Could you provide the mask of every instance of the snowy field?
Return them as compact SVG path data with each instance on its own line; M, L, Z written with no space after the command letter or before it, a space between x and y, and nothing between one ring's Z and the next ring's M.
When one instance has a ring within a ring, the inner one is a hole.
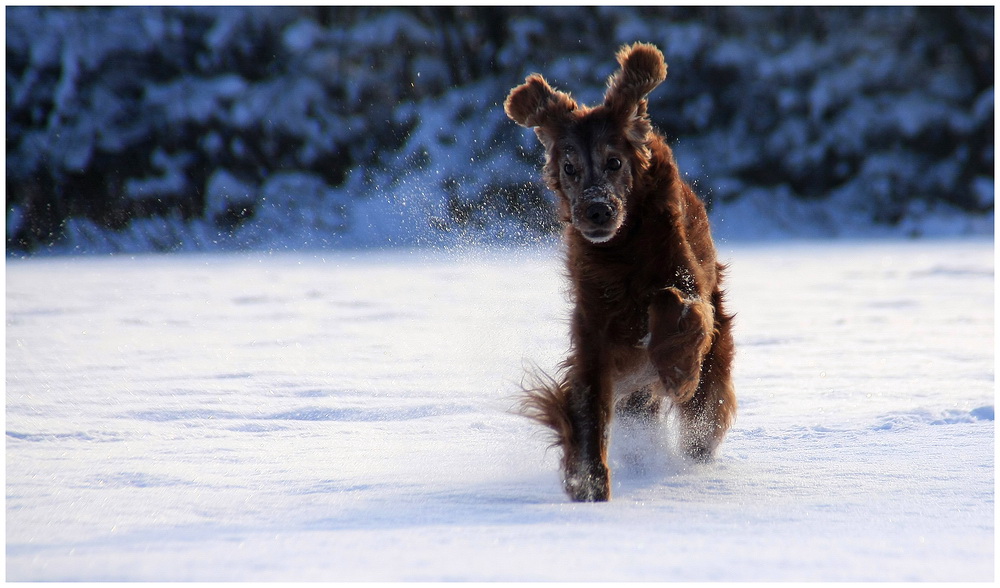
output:
M720 256L731 263L730 306L737 314L739 417L715 464L692 466L672 452L667 418L662 449L637 466L613 465L613 502L602 504L570 504L563 494L543 430L509 412L525 365L553 368L566 350L566 303L558 250L195 254L7 260L6 268L6 580L464 580L829 581L994 580L994 244L987 239L958 241L790 242L720 245ZM615 456L633 442L616 430L612 442Z

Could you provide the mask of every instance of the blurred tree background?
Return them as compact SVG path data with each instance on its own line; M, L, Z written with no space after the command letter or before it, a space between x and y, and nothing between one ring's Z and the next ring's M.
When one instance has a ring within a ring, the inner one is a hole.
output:
M334 237L382 231L370 202L391 193L440 204L422 226L426 231L492 231L497 223L544 236L555 228L536 170L541 154L531 135L504 118L501 104L508 90L534 70L587 104L600 99L618 46L641 39L661 46L669 65L668 81L650 97L653 121L677 147L682 166L710 206L739 202L750 194L843 209L875 226L892 226L945 209L974 217L993 214L993 7L557 7L225 7L7 7L7 249L16 253L97 243L95 250L164 249L265 246L275 233L310 235L303 244L336 244Z

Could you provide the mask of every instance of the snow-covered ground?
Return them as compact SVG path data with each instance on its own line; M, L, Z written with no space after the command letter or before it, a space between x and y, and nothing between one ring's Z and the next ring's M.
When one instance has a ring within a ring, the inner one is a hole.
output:
M558 249L141 255L6 261L6 579L10 580L991 580L994 573L994 245L985 240L721 243L720 255L731 263L730 304L737 314L739 417L715 464L691 465L673 453L669 442L637 466L614 465L614 501L604 504L572 504L563 496L544 431L509 412L525 365L553 368L566 348L566 307ZM633 442L616 430L614 454Z

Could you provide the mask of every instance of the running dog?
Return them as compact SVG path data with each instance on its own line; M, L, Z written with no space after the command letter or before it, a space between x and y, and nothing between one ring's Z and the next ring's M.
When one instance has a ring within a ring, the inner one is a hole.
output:
M603 103L592 107L578 104L569 94L553 89L540 74L533 74L510 92L503 106L508 116L521 127L533 128L546 153L542 177L558 198L573 305L570 352L556 378L540 377L526 389L521 412L552 429L562 453L562 482L567 493L574 501L605 501L611 498L608 446L609 426L614 414L623 421L654 422L665 398L679 409L681 448L692 460L710 461L735 417L736 405L731 369L735 349L721 283L725 266L718 262L705 207L681 176L665 138L653 128L647 112L647 95L666 78L667 69L662 53L653 45L638 43L622 48L616 56L621 68L609 78Z

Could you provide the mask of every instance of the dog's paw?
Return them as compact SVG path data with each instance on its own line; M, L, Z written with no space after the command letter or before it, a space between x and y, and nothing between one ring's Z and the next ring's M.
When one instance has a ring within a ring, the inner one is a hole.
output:
M580 502L602 502L610 500L611 491L610 486L610 474L607 466L602 463L585 464L566 472L564 480L564 487L566 492L573 501Z
M697 463L710 463L714 461L717 448L719 444L719 439L714 427L704 422L685 422L682 428L680 442L683 454L689 459Z
M708 346L708 334L700 330L695 330L658 342L654 341L648 349L650 360L655 367L665 391L675 402L684 403L693 397L700 383L702 362Z
M700 383L700 359L690 359L686 362L674 362L672 365L665 361L661 363L667 363L669 367L656 367L665 391L675 403L685 403L693 398Z

